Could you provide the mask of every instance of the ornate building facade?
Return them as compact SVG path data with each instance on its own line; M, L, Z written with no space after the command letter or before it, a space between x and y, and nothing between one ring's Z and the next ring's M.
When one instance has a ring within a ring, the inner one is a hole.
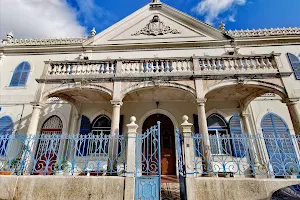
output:
M154 1L98 34L93 29L89 38L45 39L14 39L11 32L0 43L0 135L0 151L1 159L11 164L9 156L11 136L21 135L26 138L47 135L59 135L59 142L49 144L45 138L39 138L34 146L28 143L25 149L30 150L35 163L31 169L31 174L53 174L55 170L36 166L44 160L53 165L61 158L80 157L80 173L92 174L100 171L96 157L88 161L90 155L101 155L104 159L116 155L115 163L123 163L124 176L131 177L129 173L138 174L136 164L129 164L129 154L135 163L142 159L137 153L139 137L145 133L153 134L155 130L149 128L155 126L159 120L160 154L157 158L160 174L174 178L184 176L185 191L195 191L184 195L191 199L201 199L201 181L218 177L223 180L221 176L242 177L260 177L273 179L287 177L294 183L300 174L298 136L300 132L300 28L227 31L222 24L219 30L158 1ZM118 142L99 147L99 136L118 137ZM146 198L137 194L141 189L137 187L138 180L133 187L133 195L125 189L124 196L129 195L128 199L133 198ZM70 140L70 135L77 135L81 143L72 148L70 141L63 143L63 136ZM121 149L120 138L126 140L127 146ZM95 141L92 146L84 142L91 138ZM136 137L136 141L129 141L128 135ZM164 181L169 178L160 177L162 188ZM240 199L242 191L233 199ZM75 172L73 159L72 177ZM140 149L141 156L147 154ZM112 168L122 165L111 164ZM105 169L109 168L110 160L106 165ZM113 154L109 149L116 149ZM129 181L124 185L134 184ZM188 149L190 144L194 150ZM242 168L240 163L246 163ZM120 173L119 167L116 172Z

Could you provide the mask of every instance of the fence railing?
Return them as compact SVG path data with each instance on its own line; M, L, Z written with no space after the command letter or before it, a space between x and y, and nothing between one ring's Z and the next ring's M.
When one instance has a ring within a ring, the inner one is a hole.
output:
M0 173L22 175L22 174L43 175L93 175L97 176L109 174L122 176L125 175L126 165L125 153L127 140L125 136L121 135L115 136L100 133L97 135L93 134L83 135L78 134L62 135L54 135L46 134L25 136L20 134L16 135L4 135L0 136Z
M212 135L194 134L193 136L195 152L195 161L194 166L196 175L240 176L238 175L247 176L260 176L273 177L300 176L300 167L299 152L300 136L285 136L275 137L275 135L228 135ZM204 143L209 136L209 142L210 148Z

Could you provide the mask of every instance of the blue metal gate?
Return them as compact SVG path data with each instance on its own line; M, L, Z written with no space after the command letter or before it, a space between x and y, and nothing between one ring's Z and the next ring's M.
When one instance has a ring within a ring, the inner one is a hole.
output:
M157 122L157 125L151 127L144 133L138 136L136 142L136 168L135 177L136 175L135 182L135 200L156 200L160 199L161 183L161 166L160 133L160 122Z
M183 149L183 139L182 135L177 127L176 132L176 149L177 155L178 169L179 175L180 191L180 195L181 199L185 200L186 198L186 184L185 179L186 175L185 166L185 161Z

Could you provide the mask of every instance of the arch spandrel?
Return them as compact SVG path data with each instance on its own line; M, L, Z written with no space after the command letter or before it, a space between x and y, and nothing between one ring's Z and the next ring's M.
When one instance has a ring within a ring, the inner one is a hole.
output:
M121 97L123 100L125 96L130 93L144 89L157 88L168 88L179 89L187 92L192 95L196 100L196 93L195 89L190 86L186 84L182 84L185 82L176 82L158 81L145 81L147 82L133 83L127 83L127 85L123 85L123 89L121 91Z

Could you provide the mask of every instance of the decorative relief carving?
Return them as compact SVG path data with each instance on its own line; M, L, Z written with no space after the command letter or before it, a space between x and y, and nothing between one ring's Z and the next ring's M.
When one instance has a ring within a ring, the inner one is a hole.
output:
M256 29L250 30L236 30L232 31L232 30L227 31L227 35L228 34L233 37L255 37L270 36L274 36L293 35L300 35L300 28L296 27L294 28L278 28L272 29L274 28L268 29L262 29L254 30Z
M137 33L132 34L132 36L144 35L153 36L169 34L180 34L180 32L176 29L171 29L171 27L170 26L166 26L160 19L158 15L155 15L151 21L145 27L139 31L135 32Z

